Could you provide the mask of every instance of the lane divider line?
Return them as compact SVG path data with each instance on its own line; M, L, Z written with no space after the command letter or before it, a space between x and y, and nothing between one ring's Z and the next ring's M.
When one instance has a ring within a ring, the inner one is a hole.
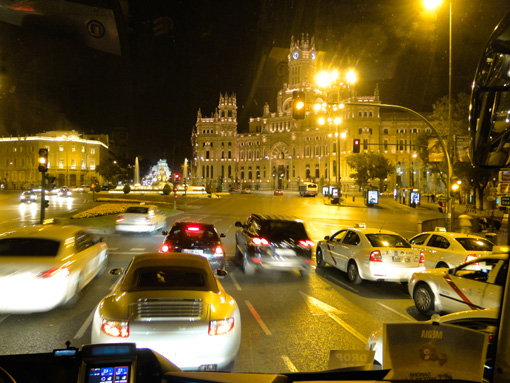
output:
M411 321L412 319L412 318L401 313L397 311L386 305L379 302L376 303L378 304L384 308L396 314L397 314L402 317L408 321Z
M90 326L93 319L93 317L94 313L96 309L94 306L94 308L85 321L80 328L76 334L75 333L74 339L81 339L88 328Z
M230 274L229 275L231 278L234 285L238 291L242 291L242 289L240 285L234 275Z
M329 280L339 284L346 288L347 288L356 293L359 293L359 290L358 290L343 282L335 278L328 275L325 275L325 278Z
M368 339L369 338L365 337L344 321L336 316L335 314L328 312L327 315L332 319L339 324L346 330L358 339L363 343L366 344L368 340Z
M247 305L251 312L254 317L266 335L272 335L271 331L268 328L262 320L254 308L248 300L245 300L246 305Z
M285 364L286 365L290 372L299 372L299 371L292 362L288 356L284 355L281 356Z

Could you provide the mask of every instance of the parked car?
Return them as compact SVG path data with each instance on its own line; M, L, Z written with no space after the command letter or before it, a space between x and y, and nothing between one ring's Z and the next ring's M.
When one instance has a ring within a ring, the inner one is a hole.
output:
M450 268L462 263L478 257L491 254L494 244L485 238L476 235L448 232L433 231L429 232L420 233L409 239L409 243L415 248L423 251L425 258L425 266L427 269L434 268Z
M363 224L358 227L341 229L331 236L325 236L323 240L318 242L316 249L316 258L317 266L321 267L328 264L347 273L347 278L351 283L358 284L365 280L395 282L407 282L410 276L415 272L424 270L424 257L421 251L412 248L405 238L394 232L377 228L365 228Z
M213 224L193 222L176 222L169 231L162 231L165 238L160 248L160 253L168 253L177 252L200 255L207 258L213 270L225 267L225 253L221 238L225 237L224 233L219 234Z
M508 271L508 253L480 257L450 269L446 268L432 269L421 272L414 273L409 281L408 287L410 296L414 300L416 308L423 314L430 315L435 312L440 313L444 312L448 313L469 310L476 310L499 307L500 299Z
M274 195L278 196L282 196L283 194L283 190L277 189L275 190L274 191Z
M304 277L309 274L312 262L312 248L314 244L307 234L304 224L301 220L283 216L251 214L245 222L236 221L235 226L240 228L236 233L236 251L235 258L246 274L254 274L257 269L292 270L297 268Z
M166 215L160 212L156 205L135 205L127 208L126 211L118 216L115 223L115 230L118 232L145 233L153 233L163 228L166 224Z
M106 268L108 259L108 249L104 240L85 231L82 227L67 225L38 225L10 231L0 236L0 288L3 292L0 296L0 313L27 313L48 311L58 306L74 302L79 291L85 287L94 277L103 273Z
M111 293L101 300L94 313L91 338L91 343L136 343L136 348L149 348L159 353L183 370L196 370L203 371L230 370L233 366L239 350L241 337L241 318L238 306L234 298L227 293L215 276L206 258L192 254L173 253L167 254L154 253L136 255L125 272L121 269L111 270L115 274L122 274L122 278ZM226 275L226 270L218 270L219 275Z

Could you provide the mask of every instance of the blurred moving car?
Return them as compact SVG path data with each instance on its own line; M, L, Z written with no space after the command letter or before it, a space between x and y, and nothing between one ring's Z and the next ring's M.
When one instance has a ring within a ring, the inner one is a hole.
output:
M166 236L160 248L160 253L166 253L177 252L200 255L207 258L213 270L225 267L225 253L221 238L225 237L224 233L219 234L213 224L206 223L190 222L175 222L170 231L161 233Z
M72 192L69 188L65 187L61 187L63 188L58 189L57 193L58 197L70 197L72 196Z
M347 273L347 278L351 283L358 284L363 280L397 282L407 282L410 276L415 272L424 270L424 257L421 251L412 248L405 238L394 232L377 228L365 228L363 224L358 227L342 229L330 236L325 236L323 240L318 242L316 249L316 258L317 266L321 267L328 264Z
M32 191L24 191L20 196L20 203L26 203L37 202L38 198L38 194Z
M277 189L275 190L274 191L274 195L283 195L283 190Z
M409 281L408 287L410 295L414 301L416 307L422 314L429 315L435 312L439 313L444 312L451 313L470 309L475 310L499 307L501 295L508 271L508 254L491 254L493 255L480 257L452 268L431 269L413 274Z
M214 371L232 369L239 350L241 337L241 319L239 309L233 297L227 294L215 276L206 258L192 254L173 253L167 254L154 253L135 256L119 282L111 293L101 300L94 314L91 339L91 343L136 343L137 348L149 348L159 353L184 370ZM123 272L122 268L110 271L118 274ZM218 270L219 275L226 275L226 271Z
M309 237L302 221L285 216L252 214L248 218L244 224L239 221L235 222L235 226L240 228L236 233L236 250L235 259L241 266L246 274L254 274L257 269L291 270L298 269L303 276L307 276L310 272L312 261L312 248L314 244Z
M48 311L58 306L74 301L79 291L84 287L95 277L103 273L106 268L108 259L108 250L105 241L85 231L82 227L67 225L43 225L17 229L6 233L0 236L0 288L3 292L0 296L0 313L27 313Z
M249 188L245 188L242 190L242 194L249 194L251 193L251 189Z
M409 243L415 248L423 251L425 258L425 266L427 269L434 268L450 268L478 257L491 254L494 244L485 238L475 235L450 232L444 232L435 231L420 233L409 239Z
M145 233L153 233L165 227L166 223L166 215L160 212L156 205L135 205L127 208L126 211L118 216L115 223L115 230L118 232Z
M487 333L491 336L495 335L497 332L499 313L497 309L487 309L483 310L474 310L463 311L445 315L422 323L431 324L446 324L459 326ZM368 339L366 349L375 352L374 358L374 362L384 367L383 362L383 330L382 328L372 333Z

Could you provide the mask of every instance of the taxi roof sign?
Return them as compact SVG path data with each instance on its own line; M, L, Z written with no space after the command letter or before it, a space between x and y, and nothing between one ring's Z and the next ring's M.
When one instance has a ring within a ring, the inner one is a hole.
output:
M435 227L434 231L439 232L445 232L447 231L445 227Z

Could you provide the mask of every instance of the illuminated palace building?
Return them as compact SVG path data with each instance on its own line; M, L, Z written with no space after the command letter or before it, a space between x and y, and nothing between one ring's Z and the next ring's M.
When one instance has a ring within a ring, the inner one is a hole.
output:
M421 131L428 128L423 122L403 113L381 113L378 106L346 106L350 102L381 104L377 86L372 96L357 96L353 83L338 80L324 87L315 84L318 56L313 38L304 37L300 40L292 39L288 56L288 83L284 83L276 97L277 110L272 112L267 102L264 106L262 116L250 118L248 132L238 132L236 96L232 94L220 94L219 104L212 117L204 117L199 109L192 135L193 157L191 172L191 183L198 185L210 185L216 189L221 182L225 190L231 187L250 188L254 190L267 190L280 189L297 190L301 182L316 182L320 187L339 184L343 193L359 191L350 175L354 172L347 166L346 157L352 154L354 138L360 140L360 153L383 153L395 166L395 170L384 183L385 189L392 191L396 188L421 188L423 192L436 192L426 188L428 175L421 165L416 153L414 142ZM305 92L306 114L305 119L297 120L292 118L292 93L297 90ZM378 185L378 181L374 180L372 185Z

